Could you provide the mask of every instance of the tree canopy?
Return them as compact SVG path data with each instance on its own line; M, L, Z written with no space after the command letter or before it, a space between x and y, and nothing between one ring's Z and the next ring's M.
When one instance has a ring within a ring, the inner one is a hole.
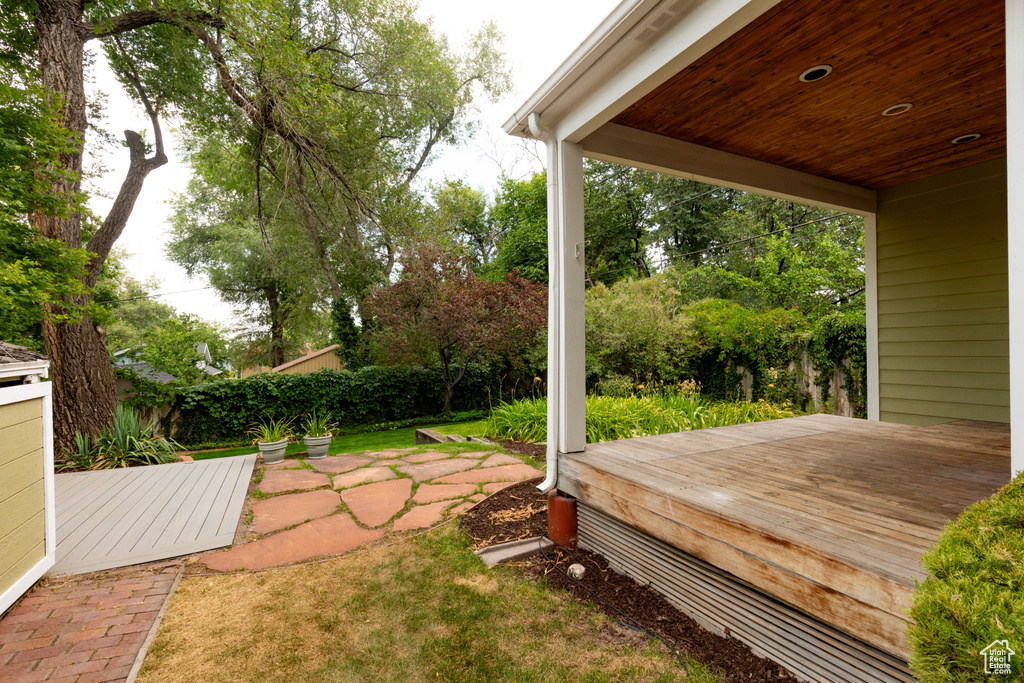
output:
M367 300L367 311L379 326L380 347L387 360L430 366L440 361L446 386L445 413L451 408L454 389L463 378L471 362L491 360L501 356L517 359L533 343L546 323L546 288L519 276L513 271L500 281L494 282L479 278L473 271L468 257L433 247L424 247L402 258L402 276L393 285L373 291Z
M78 310L88 313L89 293L127 222L147 176L168 161L161 125L172 116L197 150L214 143L247 155L256 204L255 223L259 228L273 213L263 199L275 197L292 228L302 227L312 245L312 262L321 271L325 289L338 298L388 277L417 205L410 185L441 144L456 142L470 127L474 97L497 95L509 87L496 29L486 25L461 54L416 17L412 3L374 0L230 0L212 5L191 0L77 2L73 0L0 0L0 45L16 78L11 83L41 83L40 99L52 109L37 118L52 122L67 145L51 154L34 151L33 178L45 178L35 204L22 202L13 212L29 211L37 238L51 240L64 249L42 268L57 279L30 270L44 259L49 243L26 239L27 249L5 248L5 277L51 292L54 302L43 297L42 331L54 381L55 430L58 452L72 447L76 429L96 433L110 420L114 402L113 376L96 319L63 315ZM98 40L121 85L150 119L149 132L124 131L130 166L108 214L91 227L84 224L80 204L83 154L89 119L84 46ZM5 123L4 141L25 139L14 124ZM13 334L35 323L27 319Z

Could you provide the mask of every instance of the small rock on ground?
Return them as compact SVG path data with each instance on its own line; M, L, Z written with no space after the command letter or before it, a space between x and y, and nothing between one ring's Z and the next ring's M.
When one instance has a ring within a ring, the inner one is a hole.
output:
M460 515L470 508L476 503L473 502L464 502L452 508L448 513L448 517Z
M263 466L268 470L295 469L303 469L302 461L299 459L289 459L287 458L279 463L268 464Z

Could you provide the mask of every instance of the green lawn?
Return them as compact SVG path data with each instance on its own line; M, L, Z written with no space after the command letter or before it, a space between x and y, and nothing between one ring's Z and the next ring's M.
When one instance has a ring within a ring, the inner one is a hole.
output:
M469 540L457 525L448 525L425 536L318 564L259 573L185 578L176 591L141 671L139 683L176 683L182 681L229 681L233 683L262 683L266 681L381 683L545 683L549 681L588 683L720 683L722 679L690 660L690 677L664 646L622 626L565 593L524 578L518 570L504 566L489 570L469 549Z
M415 427L395 430L335 437L327 453L333 455L361 451L376 451L394 448L406 448L415 446ZM459 434L463 436L477 436L483 434L487 420L476 421L429 427L442 435ZM256 446L246 446L242 447L190 453L195 460L201 460L237 456L257 452ZM286 454L304 451L305 447L300 439L296 442L288 444Z
M383 450L391 448L405 448L415 446L415 428L402 429L371 433L351 435L334 438L328 451L331 455L368 450ZM256 446L243 447L199 452L190 454L196 460L201 460L235 456L258 452ZM289 444L285 454L305 451L305 447L301 440Z
M484 435L488 421L486 419L476 421L431 427L430 429L442 435L456 434L464 436L480 436Z

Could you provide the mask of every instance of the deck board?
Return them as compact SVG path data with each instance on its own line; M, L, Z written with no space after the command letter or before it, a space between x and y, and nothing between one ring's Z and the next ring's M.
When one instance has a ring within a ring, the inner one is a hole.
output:
M57 525L56 574L70 575L159 560L230 545L241 512L256 455L193 462L57 475L55 488Z
M924 428L823 415L814 415L775 421L593 444L584 453L560 455L559 486L594 508L720 568L822 621L897 657L907 658L908 647L903 634L916 580L926 577L919 558L937 539L944 525L969 505L990 496L1009 480L1009 431L1006 425L964 421Z

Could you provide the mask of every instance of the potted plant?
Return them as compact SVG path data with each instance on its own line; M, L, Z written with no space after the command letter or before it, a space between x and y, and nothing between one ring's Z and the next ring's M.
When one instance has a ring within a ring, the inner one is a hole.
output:
M320 412L314 409L305 418L302 424L302 429L305 434L303 440L307 450L307 459L318 459L326 456L332 437L331 431L335 426L327 413Z
M275 420L271 418L266 418L254 425L248 430L248 435L253 438L253 443L257 445L263 457L264 464L271 464L283 462L288 440L291 436L292 419Z

